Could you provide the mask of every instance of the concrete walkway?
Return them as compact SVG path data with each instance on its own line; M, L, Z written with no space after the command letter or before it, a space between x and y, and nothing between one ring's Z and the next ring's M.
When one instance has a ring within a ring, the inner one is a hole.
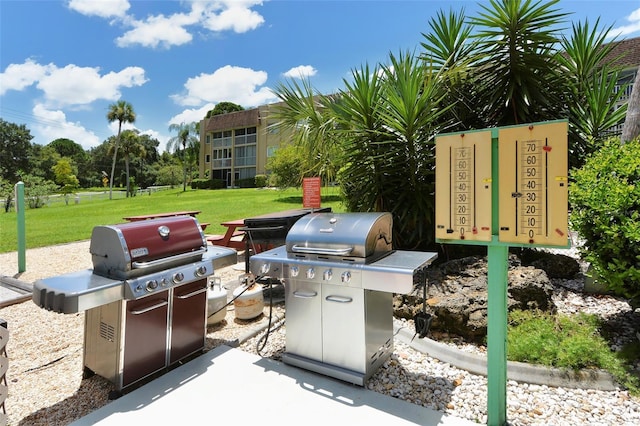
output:
M220 346L110 403L73 423L72 426L91 425L117 425L134 424L175 425L179 424L202 425L208 424L235 425L366 425L471 425L475 423L387 396L356 386L226 346Z

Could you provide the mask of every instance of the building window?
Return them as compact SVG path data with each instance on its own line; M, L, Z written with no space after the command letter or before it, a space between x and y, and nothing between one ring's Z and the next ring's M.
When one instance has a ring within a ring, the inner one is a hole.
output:
M210 144L210 139L211 135L209 134L207 134L206 137L206 144Z
M223 168L227 168L231 166L231 158L232 150L229 148L223 148L219 149L213 149L213 161L212 168L215 169Z
M205 157L205 163L210 163L211 159L211 158L210 154L206 154Z
M250 168L245 168L237 169L236 172L237 179L245 179L254 178L256 174L256 169L253 167L248 167Z
M235 145L241 145L256 144L256 127L248 127L250 128L238 129L235 130Z
M234 166L256 166L256 145L250 145L246 146L235 147L235 151Z
M219 132L213 132L213 148L222 147L228 147L232 146L232 134L231 129L227 131Z

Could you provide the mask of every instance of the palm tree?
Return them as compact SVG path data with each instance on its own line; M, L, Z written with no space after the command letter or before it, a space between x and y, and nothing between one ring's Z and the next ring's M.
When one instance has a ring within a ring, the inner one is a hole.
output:
M195 135L197 134L196 127L196 123L193 122L188 124L183 123L179 124L172 124L168 127L170 131L177 131L178 135L171 138L167 143L167 150L170 151L174 150L177 151L182 147L183 177L183 191L186 191L187 175L187 165L186 152L188 147L192 147L199 143L199 138Z
M490 5L480 4L481 9L479 16L470 18L470 23L477 27L474 36L478 42L479 57L475 65L475 82L478 86L479 94L476 101L485 107L485 126L500 126L539 121L559 117L564 106L562 74L558 70L558 65L556 59L559 26L567 14L553 8L560 0L553 0L543 3L539 1L534 3L530 0L490 0Z
M131 104L123 100L121 100L116 103L109 106L109 110L106 117L110 124L111 123L118 120L118 131L114 148L113 153L112 167L111 169L109 190L109 199L112 200L112 192L115 169L117 159L117 155L123 123L135 123L136 115Z
M617 106L625 92L617 86L621 69L609 57L614 45L613 43L604 44L612 27L600 31L598 19L595 24L591 29L588 21L571 25L573 30L569 37L562 36L562 53L557 55L557 59L566 77L570 131L569 134L570 168L580 168L583 164L586 156L596 150L610 135L609 130L623 121L627 110L627 103Z
M130 197L130 161L132 157L143 158L146 156L146 151L144 147L140 142L138 132L137 130L124 130L121 135L120 147L122 151L125 162L126 178L126 196ZM109 153L115 150L115 144L110 146Z

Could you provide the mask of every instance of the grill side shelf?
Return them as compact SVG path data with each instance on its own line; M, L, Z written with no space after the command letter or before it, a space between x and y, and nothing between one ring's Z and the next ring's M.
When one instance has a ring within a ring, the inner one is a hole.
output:
M32 299L34 303L42 308L55 312L68 314L81 312L99 306L123 299L123 282L95 275L91 269L80 271L38 280L34 284Z
M375 262L368 264L362 271L362 288L372 290L404 294L408 294L413 290L414 280L413 281L414 274L431 264L437 257L437 253L431 252L405 251L396 250L389 255Z

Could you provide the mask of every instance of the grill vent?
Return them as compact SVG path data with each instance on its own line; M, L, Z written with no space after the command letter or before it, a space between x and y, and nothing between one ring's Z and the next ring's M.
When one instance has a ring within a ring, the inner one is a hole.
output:
M114 341L115 333L114 327L101 321L100 324L100 337L101 337L111 342L113 342Z

